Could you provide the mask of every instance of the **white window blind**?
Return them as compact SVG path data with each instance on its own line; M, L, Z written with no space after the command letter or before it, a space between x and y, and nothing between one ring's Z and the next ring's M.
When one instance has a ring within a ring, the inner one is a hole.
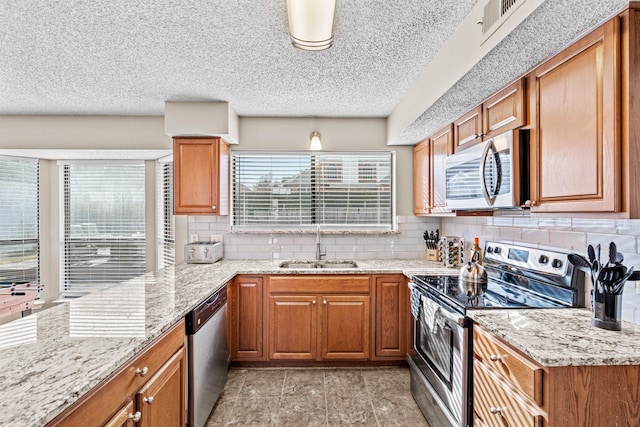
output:
M2 211L0 218L0 285L9 285L15 282L38 282L39 264L39 234L38 221L39 217L38 172L38 161L34 159L26 159L6 157L0 157L0 204Z
M64 234L64 284L63 295L68 296L79 295L120 282L145 273L145 172L144 161L129 163L71 163L61 165L64 200L63 206Z
M316 225L339 228L392 229L392 169L393 161L391 152L329 153L260 153L232 152L233 170L233 224L235 228L297 228Z
M173 162L171 158L158 160L158 165L157 169L158 173L157 179L158 187L157 199L158 203L157 208L157 222L158 230L157 234L158 250L158 268L162 268L170 265L174 265L175 261L175 240L173 206Z

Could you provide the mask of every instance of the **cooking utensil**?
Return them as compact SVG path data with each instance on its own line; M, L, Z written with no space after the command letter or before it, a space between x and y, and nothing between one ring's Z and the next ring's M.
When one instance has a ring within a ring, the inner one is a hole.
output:
M466 287L468 297L476 297L484 294L487 287L487 273L482 265L479 264L480 254L475 251L470 261L460 269L459 279L462 285Z
M601 255L601 245L599 244L597 244L595 248L595 257L598 262L599 263L600 263Z
M614 264L616 263L617 253L617 248L615 242L611 241L609 245L609 264Z
M625 274L618 282L614 283L613 292L611 293L615 294L621 294L625 283L634 273L634 266L631 266L627 271Z
M587 248L588 258L592 265L593 265L594 261L596 260L595 251L592 245L589 244Z
M568 260L577 268L585 273L592 274L592 264L585 258L581 255L574 253L570 253L572 254L568 254Z

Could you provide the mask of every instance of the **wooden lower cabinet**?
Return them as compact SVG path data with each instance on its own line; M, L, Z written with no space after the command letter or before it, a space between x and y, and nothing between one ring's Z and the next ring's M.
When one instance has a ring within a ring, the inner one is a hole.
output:
M152 344L128 362L53 420L46 426L67 426L71 427L84 426L184 426L186 419L186 384L185 333L184 321L181 321Z
M258 360L263 360L263 276L237 276L229 286L230 328L230 343L232 359L253 361Z
M640 394L640 365L599 366L568 366L546 367L541 366L482 327L473 325L474 356L473 365L474 425L492 427L519 426L554 426L573 427L596 426L640 426L640 412L637 407Z
M365 360L369 359L370 335L369 329L370 321L370 297L361 295L326 295L322 297L322 304L320 309L321 341L321 359L326 360Z
M268 360L307 360L311 361L334 360L368 360L370 356L370 327L371 323L370 302L370 275L289 275L287 276L272 276L268 278L267 303L266 316L269 327L268 340Z
M409 290L407 286L405 275L397 274L395 275L384 275L374 276L374 280L376 293L375 304L375 357L389 359L405 359L408 352L411 339L409 334L410 328Z

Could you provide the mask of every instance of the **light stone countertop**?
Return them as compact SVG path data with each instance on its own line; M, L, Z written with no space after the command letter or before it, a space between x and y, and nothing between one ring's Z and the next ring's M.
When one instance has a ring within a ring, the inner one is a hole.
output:
M560 366L635 365L640 364L640 325L624 322L621 331L611 331L596 327L591 325L591 311L584 308L570 309L547 309L541 310L531 309L467 310L467 315L479 324L543 366L551 367Z
M280 261L224 260L214 264L184 265L163 269L25 317L0 326L0 351L2 367L0 374L0 426L43 426L139 352L237 274L353 274L402 273L408 276L421 273L442 274L457 274L457 269L444 268L440 264L417 260L377 260L357 261L358 269L283 269L278 267Z

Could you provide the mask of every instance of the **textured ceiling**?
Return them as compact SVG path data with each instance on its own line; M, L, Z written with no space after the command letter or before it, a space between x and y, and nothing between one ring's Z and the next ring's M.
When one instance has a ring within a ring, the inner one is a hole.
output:
M289 40L285 0L279 0L139 0L82 1L8 0L1 3L0 22L0 114L163 115L165 100L227 100L240 116L387 117L407 90L474 5L475 0L337 0L333 48L320 52L305 52L292 47Z

